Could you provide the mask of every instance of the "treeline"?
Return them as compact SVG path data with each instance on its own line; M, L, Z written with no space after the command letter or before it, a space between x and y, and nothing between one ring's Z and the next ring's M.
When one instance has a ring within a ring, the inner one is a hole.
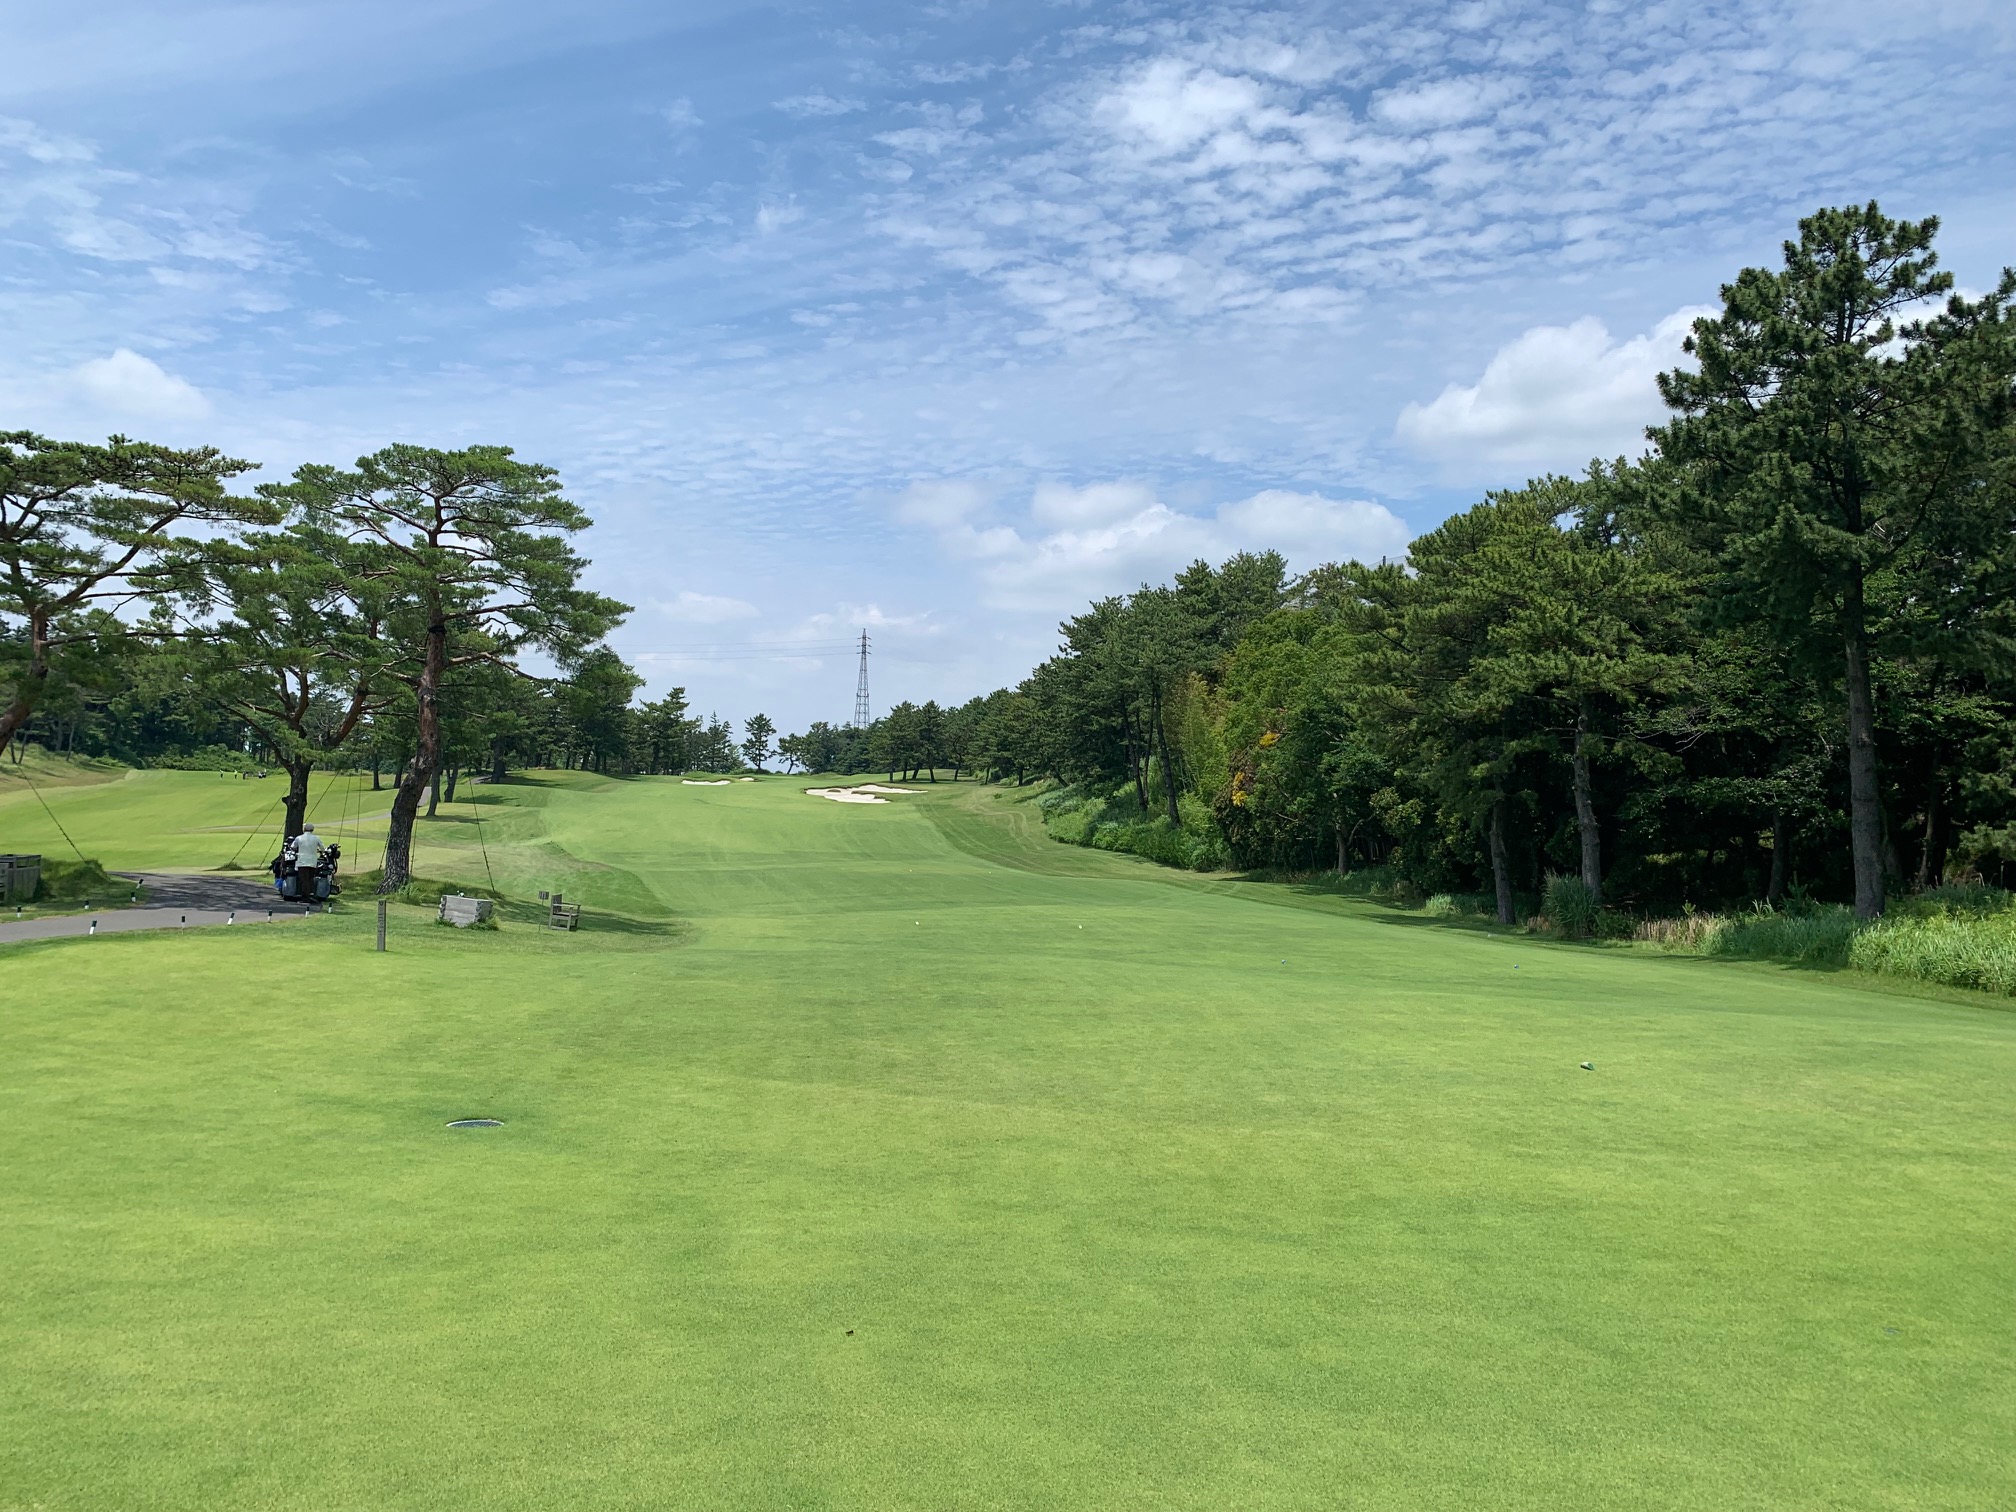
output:
M2001 879L2016 853L2016 342L2008 313L2016 275L1981 299L1958 298L1931 251L1936 222L1891 222L1873 205L1809 217L1777 270L1745 269L1686 344L1696 366L1659 379L1670 413L1646 457L1493 494L1414 542L1404 563L1339 563L1290 581L1271 552L1190 567L1171 584L1100 602L1063 625L1061 651L1018 687L983 700L974 747L992 771L1073 784L1047 800L1061 834L1199 866L1380 869L1424 893L1482 892L1507 923L1556 875L1552 906L1650 908L1837 897L1873 919L1889 895L1969 874Z
M535 751L543 759L606 763L616 742L688 741L683 706L628 709L638 682L600 642L628 607L579 586L585 563L569 542L590 520L563 496L556 473L495 446L446 451L397 445L360 459L353 469L306 465L285 482L232 491L252 465L209 448L176 449L115 437L103 446L0 432L0 752L32 735L53 748L142 760L227 764L258 752L286 772L285 834L299 832L317 767L377 768L394 786L381 887L390 892L409 880L414 819L467 769ZM517 657L536 648L569 671L557 684L527 677Z
M691 713L682 689L640 705L641 678L601 641L628 608L584 590L570 539L589 524L548 470L496 449L388 448L345 470L313 465L242 496L229 487L249 463L116 439L102 447L0 433L0 751L17 738L126 760L226 764L268 757L288 774L287 833L301 825L313 768L369 769L396 790L383 886L407 879L413 820L469 774L537 764L640 773L756 768L1058 780L1044 800L1055 833L1187 865L1372 872L1425 894L1482 893L1507 923L1548 888L1555 912L1838 897L1873 919L1889 895L1975 874L2006 882L2016 831L2016 274L1979 299L1956 296L1931 251L1936 222L1891 222L1873 205L1809 217L1777 270L1745 269L1687 343L1696 366L1660 377L1671 415L1645 457L1493 494L1414 542L1404 563L1335 563L1290 581L1277 554L1245 554L1091 606L1062 626L1062 646L1022 684L955 707L901 703L865 729L821 723L783 738L760 713L742 727ZM562 675L527 677L517 657L536 648Z

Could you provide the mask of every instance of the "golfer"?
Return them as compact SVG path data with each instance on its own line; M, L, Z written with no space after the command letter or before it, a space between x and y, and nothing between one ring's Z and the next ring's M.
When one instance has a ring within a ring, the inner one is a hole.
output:
M299 869L312 871L316 868L327 847L316 833L313 824L304 824L303 828L294 841L296 865Z

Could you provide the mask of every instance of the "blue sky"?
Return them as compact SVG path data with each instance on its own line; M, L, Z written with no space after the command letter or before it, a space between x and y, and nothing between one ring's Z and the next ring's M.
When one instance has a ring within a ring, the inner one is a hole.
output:
M516 3L193 4L12 0L0 29L11 65L0 99L0 427L211 442L264 464L264 478L389 443L502 442L558 467L599 524L585 539L596 585L638 606L614 643L651 678L735 719L762 708L790 728L851 709L852 660L825 648L870 629L876 698L959 698L1016 679L1051 649L1059 616L1202 556L1274 544L1298 564L1387 553L1487 488L1634 448L1691 313L1817 205L1880 198L1891 214L1941 214L1945 264L1976 289L2016 258L2016 6L1973 2L1385 5Z

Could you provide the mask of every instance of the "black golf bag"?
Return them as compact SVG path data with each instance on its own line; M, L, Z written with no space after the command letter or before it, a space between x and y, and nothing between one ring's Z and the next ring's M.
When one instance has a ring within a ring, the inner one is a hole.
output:
M311 866L299 865L295 841L290 839L284 845L281 853L271 864L276 892L283 901L327 902L333 893L340 891L335 882L341 847L334 843L323 848L319 860Z

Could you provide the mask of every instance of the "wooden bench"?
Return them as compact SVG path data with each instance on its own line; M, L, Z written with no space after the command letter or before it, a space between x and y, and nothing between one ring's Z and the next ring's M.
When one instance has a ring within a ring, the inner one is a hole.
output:
M555 892L550 899L548 920L549 928L570 931L578 929L582 909L581 905L565 903L561 894Z

